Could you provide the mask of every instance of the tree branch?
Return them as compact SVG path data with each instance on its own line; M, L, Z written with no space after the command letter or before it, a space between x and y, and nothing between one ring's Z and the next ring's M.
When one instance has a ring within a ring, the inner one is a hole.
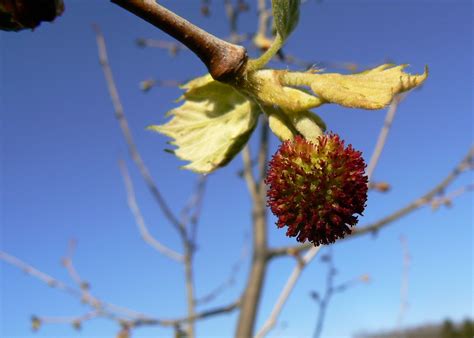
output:
M255 337L256 338L263 338L275 325L277 321L282 309L288 298L295 286L302 272L306 266L308 264L315 258L322 246L314 247L309 250L301 260L299 260L288 279L279 296L274 306L270 315L264 324Z
M245 177L252 197L253 203L252 220L253 218L253 255L251 265L251 269L243 296L241 309L237 326L236 337L252 337L254 329L258 306L261 298L262 289L268 263L267 226L266 196L264 178L260 177L257 183L252 175L251 158L247 146L244 150ZM266 166L268 147L268 130L263 122L259 151L259 158L263 165ZM266 170L262 167L261 170Z
M98 26L94 26L96 37L100 64L104 73L109 92L115 111L115 116L119 123L123 135L127 144L130 155L154 198L167 219L177 230L181 237L185 237L185 230L184 226L177 218L174 214L161 194L153 179L149 170L138 151L128 124L113 76L111 68L108 61L107 51L104 37Z
M224 82L231 80L239 76L244 72L246 65L248 59L246 49L241 46L235 45L220 39L192 24L188 21L162 6L156 3L155 0L111 0L111 2L116 4L146 21L178 40L196 54L207 67L212 77L216 80Z
M183 255L180 254L164 245L152 236L149 231L139 207L136 199L133 184L127 169L125 162L121 160L119 163L120 170L123 178L127 196L127 201L129 208L133 214L140 234L144 241L153 248L159 252L172 259L179 262L183 262L184 260Z
M474 147L471 147L467 154L449 174L449 175L433 188L419 198L407 204L406 206L375 222L355 229L351 235L345 237L344 240L352 238L361 235L375 232L399 219L404 216L430 203L440 194L464 171L472 167L472 165L474 154ZM274 248L269 250L270 259L271 258L297 253L307 250L313 247L313 243L305 243L300 245Z
M368 165L366 171L369 181L371 181L373 173L378 162L386 142L387 137L391 127L400 102L405 98L406 94L401 94L395 96L387 111L383 126L378 137L375 148Z
M169 327L204 319L214 316L231 312L240 307L240 299L229 304L213 308L196 313L190 317L188 316L175 319L160 319L113 304L102 301L91 295L89 300L83 300L96 311L90 313L98 313L97 317L103 317L115 320L129 328L148 325L151 326L155 325ZM51 287L56 288L82 300L82 292L69 286L65 283L41 271L29 264L5 252L0 250L0 260L20 269L31 276L38 279ZM58 316L58 321L62 320ZM91 298L95 301L90 301ZM74 319L72 317L67 319Z

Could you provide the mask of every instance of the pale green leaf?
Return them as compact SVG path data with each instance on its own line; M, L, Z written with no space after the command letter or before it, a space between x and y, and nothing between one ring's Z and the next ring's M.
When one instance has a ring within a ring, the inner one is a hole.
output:
M373 69L368 70L357 74L345 75L333 73L327 74L311 74L311 89L322 99L330 103L335 103L346 107L368 109L381 109L388 105L396 94L409 90L418 86L424 82L428 75L427 68L422 75L412 75L404 72L403 70L407 65L394 66L389 64L385 64ZM308 74L304 76L308 79Z
M209 173L219 167L226 165L242 148L248 140L256 125L258 116L260 112L257 105L243 96L230 86L214 80L209 76L204 76L191 81L182 87L187 90L180 100L184 101L181 106L170 111L167 115L173 117L170 121L163 125L150 126L149 128L173 138L172 144L177 146L175 153L178 158L191 162L183 167L201 173Z
M274 19L274 24L277 31L280 36L284 41L291 33L296 27L298 23L299 18L299 14L300 0L272 0L272 11Z
M292 139L299 134L303 136L307 139L313 141L323 134L326 129L326 126L322 119L317 115L310 111L303 111L296 113L286 114L280 109L272 107L265 108L265 112L268 116L270 129L281 141Z

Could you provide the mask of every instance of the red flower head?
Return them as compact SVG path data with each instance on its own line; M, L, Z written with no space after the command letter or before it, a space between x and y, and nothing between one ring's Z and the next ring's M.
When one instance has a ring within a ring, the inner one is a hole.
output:
M344 142L335 134L321 136L313 143L299 136L292 140L288 140L282 143L270 162L266 180L267 188L268 205L278 218L276 225L280 228L288 225L287 236L295 237L301 242L308 240L315 245L333 243L337 239L351 233L351 229L358 221L356 214L362 215L367 198L368 180L365 174L365 163L360 152L353 149L351 145L344 147Z

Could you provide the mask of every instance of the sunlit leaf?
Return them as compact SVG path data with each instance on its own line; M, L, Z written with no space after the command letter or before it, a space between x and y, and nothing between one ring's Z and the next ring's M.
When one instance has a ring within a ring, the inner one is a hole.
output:
M403 71L407 65L394 66L389 64L385 64L375 68L357 74L345 75L333 73L327 74L312 74L311 90L324 100L331 103L335 103L346 107L368 109L381 109L388 105L396 94L409 90L418 86L424 82L428 75L427 68L422 75L411 75Z
M167 115L173 117L170 121L163 125L150 126L149 128L173 138L172 144L178 146L174 152L178 158L191 162L183 167L201 173L209 173L219 167L226 165L242 148L248 140L256 125L258 116L260 112L256 104L247 99L230 86L214 80L208 75L191 81L182 87L188 91L180 99L184 101L181 106L170 111Z
M316 140L316 138L322 135L326 129L326 126L322 119L311 111L303 111L292 114L287 114L280 110L275 108L264 109L269 119L269 126L273 133L282 141L292 139L299 134L310 140Z

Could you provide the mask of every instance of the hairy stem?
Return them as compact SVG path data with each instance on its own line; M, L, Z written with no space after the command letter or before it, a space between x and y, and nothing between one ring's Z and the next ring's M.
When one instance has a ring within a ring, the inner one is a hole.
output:
M257 59L249 61L248 70L257 70L263 68L275 55L281 48L283 44L283 39L279 36L281 35L277 35L269 49Z
M116 4L148 22L181 42L197 55L206 66L214 79L219 81L226 82L231 80L239 76L244 72L248 57L245 47L232 44L218 38L198 27L152 0L111 0L111 2Z

